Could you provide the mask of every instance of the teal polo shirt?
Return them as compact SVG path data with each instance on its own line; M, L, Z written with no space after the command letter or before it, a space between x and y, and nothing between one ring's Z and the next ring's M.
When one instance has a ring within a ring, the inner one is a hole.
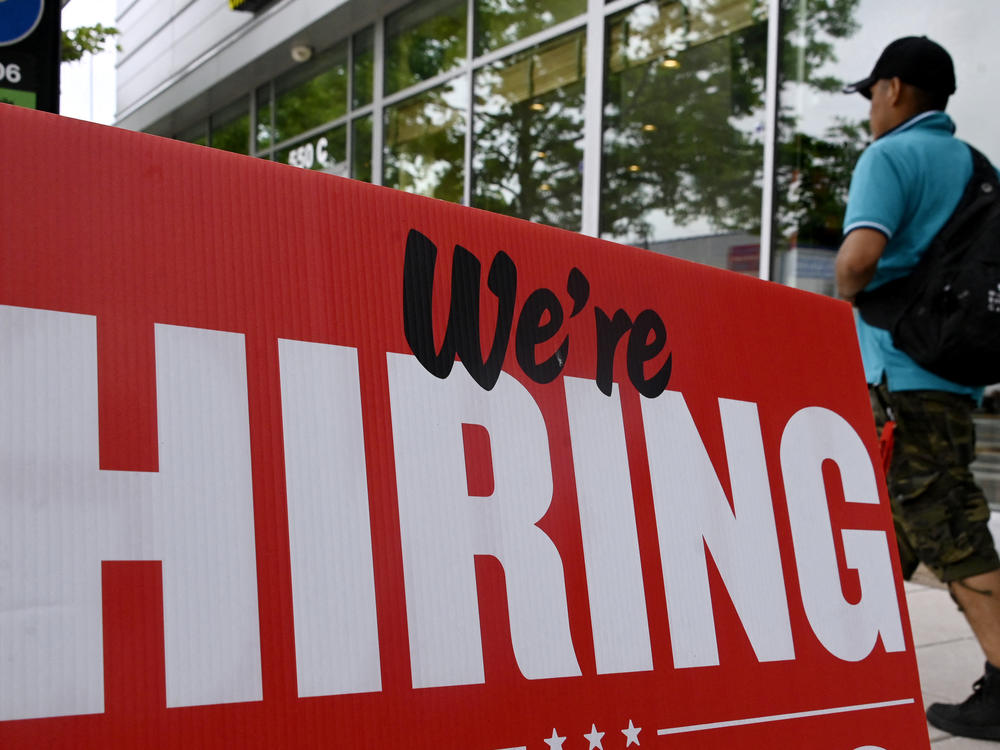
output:
M910 273L935 236L954 211L972 174L972 159L966 144L954 137L955 125L948 115L940 111L931 111L915 116L873 142L861 155L853 172L844 222L844 236L859 228L874 229L884 234L888 241L873 278L864 289L869 290ZM890 391L935 390L966 394L978 401L982 396L983 388L972 388L951 382L924 369L893 345L889 331L869 325L856 314L857 329L867 382L875 385L885 379Z

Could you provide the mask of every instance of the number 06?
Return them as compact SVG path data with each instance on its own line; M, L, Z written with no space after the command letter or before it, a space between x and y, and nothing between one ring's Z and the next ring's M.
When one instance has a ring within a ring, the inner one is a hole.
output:
M20 65L12 63L5 66L0 62L0 81L6 80L14 84L21 82L21 76Z

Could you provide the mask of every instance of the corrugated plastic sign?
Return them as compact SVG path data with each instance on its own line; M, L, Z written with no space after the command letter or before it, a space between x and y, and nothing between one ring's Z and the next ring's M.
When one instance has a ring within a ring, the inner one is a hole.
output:
M5 184L0 203L0 748L419 748L563 750L775 748L912 750L929 744L877 446L849 307L837 301L586 237L340 178L0 105Z

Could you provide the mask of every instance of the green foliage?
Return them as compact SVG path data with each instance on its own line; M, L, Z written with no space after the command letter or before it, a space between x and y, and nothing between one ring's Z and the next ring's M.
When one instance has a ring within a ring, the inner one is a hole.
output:
M330 68L319 73L289 91L277 93L276 97L275 130L272 141L276 143L337 118L347 112L347 64L345 51L343 58L328 62Z
M652 212L663 211L677 226L707 219L714 231L757 232L760 224L761 174L763 159L763 110L766 57L766 23L760 22L687 48L672 57L659 57L633 65L626 61L617 74L610 62L605 91L605 142L600 226L603 233L645 245L660 239L649 219Z
M838 91L843 82L829 76L818 76L818 71L831 62L837 62L833 48L835 40L852 37L859 27L854 17L860 0L782 0L783 47L781 56L784 80L801 80L814 89L825 91Z
M850 122L841 117L820 136L802 132L796 112L784 103L779 118L778 158L776 178L776 217L779 240L817 247L837 248L841 238L841 228L853 166L868 142L867 121ZM782 0L783 17L782 76L786 86L790 84L828 93L838 93L846 82L822 73L830 63L838 62L833 50L835 40L852 37L860 27L854 17L860 0Z
M121 34L116 27L97 24L93 26L83 26L69 30L63 30L61 36L61 62L76 62L88 54L96 54L105 50L113 39ZM115 43L115 49L121 51L121 46Z
M385 91L390 94L414 84L461 65L466 55L466 0L445 0L434 4L416 5L401 11L391 18L387 27ZM423 18L419 16L432 11L438 14Z
M839 244L842 234L842 221L845 210L850 180L854 165L868 141L866 122L851 122L838 117L835 124L826 130L822 138L796 132L780 143L777 176L777 217L780 234L786 239L794 236L798 244L816 247L836 248Z
M245 155L249 153L249 129L250 123L249 114L244 114L219 126L213 125L210 137L211 146L218 149Z
M462 201L464 177L465 111L451 105L457 96L453 83L433 89L386 109L384 185L456 203Z
M680 226L706 220L713 231L759 232L765 119L766 15L750 10L751 25L703 40L683 41L654 58L656 38L645 46L627 38L629 18L613 28L608 57L605 90L603 176L600 226L603 233L643 245L660 239L650 219L658 211ZM798 237L800 242L829 247L837 246L852 166L866 143L864 123L840 121L820 136L802 133L791 95L781 100L775 192L778 237ZM844 82L825 74L835 61L835 42L856 32L854 16L860 0L782 0L782 85L784 94L799 86L818 92L838 92ZM676 12L676 3L660 2L660 18ZM719 10L727 6L726 0L714 0ZM629 58L630 48L639 58Z
M573 230L580 230L582 205L582 144L584 117L583 32L573 32L546 45L477 72L473 168L473 205L491 211Z
M639 244L660 241L664 219L677 226L708 224L710 231L759 233L762 200L767 47L767 3L763 0L704 0L700 4L661 0L630 8L612 19L608 27L605 71L600 229L603 234ZM584 106L584 35L580 30L475 71L472 200L476 207L571 229L580 229ZM775 180L775 212L779 242L792 239L814 246L836 247L853 164L867 142L865 123L840 120L826 130L806 130L795 107L797 86L812 92L834 93L844 84L831 75L837 42L856 33L858 0L782 0L781 99ZM384 184L456 202L462 200L467 117L461 78L386 108ZM409 7L391 18L387 38L386 90L388 94L453 69L466 57L466 0L439 0ZM347 60L339 51L335 59L317 60L300 81L281 80L276 88L275 134L267 116L260 144L280 142L345 113ZM582 0L476 0L478 50L496 48L581 10ZM370 153L357 153L356 175L370 178ZM370 149L370 119L355 136L354 147ZM233 135L233 147L246 141L242 126ZM371 51L362 63L362 80L370 73ZM212 145L221 145L219 133L213 133Z
M475 4L476 26L476 53L481 54L494 50L556 25L585 12L587 8L586 0L483 0L478 0Z

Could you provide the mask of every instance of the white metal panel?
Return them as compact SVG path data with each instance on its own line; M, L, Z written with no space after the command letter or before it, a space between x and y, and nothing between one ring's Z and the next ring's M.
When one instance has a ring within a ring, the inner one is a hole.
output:
M175 7L176 12L162 23L160 13L146 13L148 17L161 22L156 33L130 48L132 33L127 27L123 32L122 43L124 53L118 68L118 111L125 111L143 97L162 86L164 82L180 75L197 60L210 52L252 22L254 16L230 10L227 2L220 0L177 0ZM130 10L126 18L141 12L151 1L140 0L141 6ZM146 25L140 25L141 30L147 30Z
M321 22L343 7L356 6L358 16L369 16L374 10L369 0L281 0L255 15L229 10L227 0L195 0L175 13L147 45L153 49L152 54L145 50L123 60L119 65L118 124L128 128L145 129L229 77L242 71L280 44L300 34L312 24ZM382 0L374 4L379 8L398 7L398 0ZM120 43L127 49L132 40L124 35ZM141 7L129 7L125 15L140 12ZM173 49L163 54L162 39Z
M119 56L119 61L122 62L154 37L164 25L168 23L174 14L174 9L170 3L157 3L152 0L137 0L128 10L125 14L119 16L116 22L122 33L122 39L128 39L128 46L122 45L123 49Z

